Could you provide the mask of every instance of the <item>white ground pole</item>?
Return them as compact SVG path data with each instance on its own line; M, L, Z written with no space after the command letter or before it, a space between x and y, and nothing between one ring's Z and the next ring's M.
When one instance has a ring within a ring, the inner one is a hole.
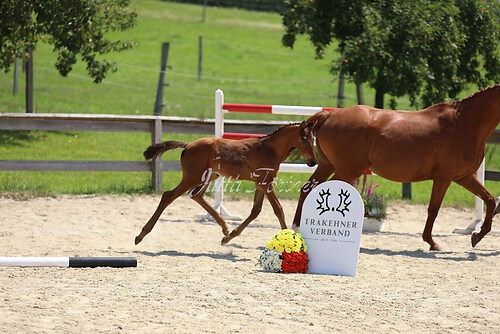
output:
M465 228L458 228L453 231L453 233L462 234L471 234L475 231L479 231L483 223L484 211L484 203L481 198L476 196L475 209L476 216L474 221L469 225ZM485 178L485 158L482 162L476 173L478 179L484 186ZM498 205L500 201L500 196L496 200L496 205ZM492 231L489 233L500 233L500 231Z
M69 257L0 257L0 266L13 266L32 267L36 266L55 267L69 267Z

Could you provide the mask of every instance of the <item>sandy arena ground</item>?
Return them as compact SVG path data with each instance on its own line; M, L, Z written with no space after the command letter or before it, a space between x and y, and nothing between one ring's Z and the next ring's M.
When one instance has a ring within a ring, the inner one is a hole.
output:
M267 201L260 217L227 246L220 246L221 230L215 223L197 218L202 209L187 197L180 198L168 208L153 231L136 247L132 241L156 207L160 196L114 197L81 197L38 198L27 201L0 198L0 256L136 256L139 262L138 268L38 268L0 267L0 332L5 333L336 333L500 333L500 234L487 235L474 250L470 245L470 237L451 233L453 229L465 227L474 219L473 210L442 208L434 228L434 236L445 251L432 253L420 238L426 215L426 207L397 203L390 205L388 222L384 232L363 235L356 278L326 275L266 273L257 266L257 258L265 244L278 231L279 225ZM225 206L233 213L248 215L251 205L250 201L226 201ZM295 201L282 201L289 223L295 210ZM494 220L494 229L500 229L500 217Z

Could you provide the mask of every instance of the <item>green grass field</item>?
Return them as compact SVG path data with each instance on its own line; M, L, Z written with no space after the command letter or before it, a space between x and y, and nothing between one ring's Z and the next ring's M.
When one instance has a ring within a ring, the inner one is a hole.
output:
M167 71L163 115L213 118L214 92L219 88L224 90L226 102L327 106L337 106L338 81L329 72L329 63L335 50L333 46L328 50L326 59L314 59L314 50L306 38L299 39L293 50L281 46L282 29L280 15L231 9L208 8L205 24L201 22L202 7L158 1L135 1L131 3L139 15L137 26L128 32L114 34L116 38L136 41L137 45L134 49L105 57L118 63L118 72L109 74L102 84L96 86L86 74L84 66L79 62L65 79L54 68L56 57L50 45L40 44L34 54L35 113L96 113L103 114L152 115L160 64L161 42L170 42L169 64L173 68ZM81 132L50 132L2 131L0 135L0 159L55 159L142 160L142 151L151 143L148 134ZM38 172L0 172L0 192L11 192L35 194L138 193L150 192L150 173ZM20 76L19 95L13 96L13 73L0 73L0 113L24 113L24 78ZM444 202L449 205L472 205L473 197L457 187L452 187ZM377 179L382 185L378 190L391 198L401 198L401 184ZM414 202L426 203L430 192L430 182L413 185ZM230 114L226 118L297 120L301 117ZM308 174L279 174L284 185L307 180ZM203 55L202 78L198 80L198 37L203 35ZM164 188L169 189L176 185L181 173L165 173ZM354 85L347 83L345 105L357 104ZM487 169L500 170L500 155L496 152L487 161ZM196 136L164 134L164 138L191 141ZM299 189L286 191L284 186L279 197L297 198ZM373 104L374 91L364 86L365 103ZM500 195L500 183L487 182L487 187L496 195ZM251 185L246 183L235 196L249 196ZM398 109L410 109L408 99L398 99ZM166 160L178 159L180 151L174 151L164 155ZM464 98L476 89L463 93Z

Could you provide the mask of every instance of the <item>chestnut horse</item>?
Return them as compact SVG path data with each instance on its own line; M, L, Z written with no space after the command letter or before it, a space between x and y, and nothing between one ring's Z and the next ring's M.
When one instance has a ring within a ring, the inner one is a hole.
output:
M305 157L307 165L315 166L314 142L310 124L303 122L299 124L290 124L282 127L271 134L260 138L252 138L237 140L210 138L202 138L189 143L170 141L152 145L144 152L144 156L148 161L168 150L178 148L184 148L181 155L182 179L177 187L170 191L164 192L156 210L135 240L135 244L139 243L152 229L166 207L178 197L188 191L191 198L203 207L215 220L221 226L224 237L220 243L224 244L240 234L247 225L259 215L263 203L264 195L268 198L279 221L282 229L287 229L282 207L278 200L272 183L279 169L280 163L286 159L295 149ZM204 200L203 195L210 183L216 180L219 176L230 177L235 179L253 181L256 186L253 205L250 215L236 228L230 234L224 218L211 206Z
M420 111L410 112L377 109L366 106L357 106L336 110L322 111L310 117L306 122L313 123L313 131L319 153L317 169L302 188L292 227L298 229L304 199L313 186L326 180L334 173L332 179L352 183L367 169L386 179L399 182L433 181L432 191L428 208L428 214L422 237L430 246L430 250L440 250L439 246L432 238L433 225L447 190L451 183L455 182L483 200L486 205L486 216L480 232L472 234L471 241L473 248L491 229L493 215L500 210L495 208L495 199L476 178L476 172L484 157L486 142L500 121L500 85L497 84L460 101L451 103L438 103Z

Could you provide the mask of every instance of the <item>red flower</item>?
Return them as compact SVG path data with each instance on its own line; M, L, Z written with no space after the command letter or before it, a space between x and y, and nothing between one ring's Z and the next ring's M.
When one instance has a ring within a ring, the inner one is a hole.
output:
M302 250L299 252L293 252L289 253L283 252L282 255L283 260L282 265L282 271L288 273L306 273L308 269L308 257L306 253Z

